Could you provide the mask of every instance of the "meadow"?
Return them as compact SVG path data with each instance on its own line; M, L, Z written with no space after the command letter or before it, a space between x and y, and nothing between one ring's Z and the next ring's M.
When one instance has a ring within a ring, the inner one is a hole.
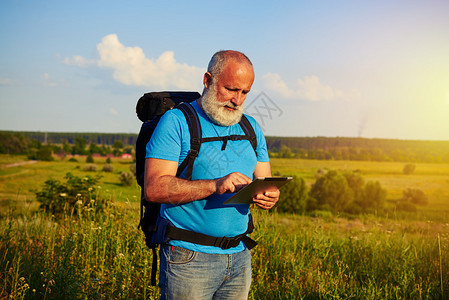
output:
M312 215L291 215L253 209L256 228L252 236L260 243L253 251L253 281L250 293L250 299L449 299L449 164L416 164L416 172L405 176L402 171L404 163L384 162L322 161L291 159L272 159L273 173L304 177L309 185L313 183L317 169L359 170L366 180L378 180L387 191L389 200L400 198L404 188L418 187L428 195L429 204L415 213L380 216L369 215L345 216L333 215L327 212L317 212ZM100 172L105 160L96 158L97 172L84 172L85 159L79 157L77 162L61 161L18 164L26 161L25 157L0 155L0 299L131 299L158 298L158 289L150 286L151 253L145 246L141 232L137 228L140 190L136 184L122 186L117 173L129 171L130 161L116 159L112 161L114 172ZM72 209L61 215L53 215L39 210L33 190L39 189L48 178L62 179L68 171L78 176L102 174L100 188L96 191L114 202L104 213L94 212L95 201L76 211Z

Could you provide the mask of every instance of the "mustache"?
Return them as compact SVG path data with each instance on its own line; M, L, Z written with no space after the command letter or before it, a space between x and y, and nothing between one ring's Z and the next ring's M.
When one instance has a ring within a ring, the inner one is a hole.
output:
M241 109L242 107L242 105L237 105L231 102L232 101L228 101L226 102L220 103L220 106L225 107L229 107L235 109Z

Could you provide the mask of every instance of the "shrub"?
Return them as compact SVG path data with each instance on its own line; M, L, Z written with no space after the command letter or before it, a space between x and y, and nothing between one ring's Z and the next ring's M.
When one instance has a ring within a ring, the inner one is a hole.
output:
M130 172L121 172L119 176L119 179L122 185L126 186L130 186L134 181L135 180L135 176Z
M303 213L307 210L308 193L308 189L304 179L295 177L294 175L294 179L283 187L282 186L281 191L280 198L276 205L279 211L283 212L296 213Z
M102 171L105 172L113 172L113 168L114 169L112 164L107 164L103 166Z
M28 158L33 160L48 161L52 161L54 160L53 156L53 152L51 147L49 146L43 146L32 154L28 156Z
M131 174L132 172L135 177L136 175L136 164L134 163L135 164L131 164L129 167Z
M364 211L370 211L374 209L378 210L383 208L387 195L387 191L382 188L381 184L377 181L369 181L363 189L361 198L360 205Z
M110 157L109 156L106 160L107 165L108 164L112 164L110 163L112 162Z
M92 172L96 172L97 171L97 167L96 165L88 164L90 165L86 165L84 168L84 171Z
M76 158L72 157L67 161L72 162L78 162L78 160Z
M324 175L316 180L316 181L312 186L310 192L310 196L315 199L316 199L318 207L321 207L327 205L335 212L340 212L344 211L352 204L354 196L352 191L347 182L345 176L333 170L328 172Z
M95 178L88 176L82 178L75 176L68 172L65 177L66 182L62 182L51 178L45 181L41 191L34 191L37 201L40 202L40 208L50 212L54 214L63 212L68 209L72 209L76 210L78 205L81 207L88 206L92 207L94 202L95 210L102 210L109 205L110 201L100 197L97 192L98 182L101 177L97 175Z
M415 171L416 167L414 164L406 164L403 169L403 173L407 175L410 174L411 174Z
M94 160L91 154L89 154L86 159L86 163L94 163Z
M403 200L418 205L427 205L428 203L428 199L424 192L422 190L418 189L409 188L403 191Z

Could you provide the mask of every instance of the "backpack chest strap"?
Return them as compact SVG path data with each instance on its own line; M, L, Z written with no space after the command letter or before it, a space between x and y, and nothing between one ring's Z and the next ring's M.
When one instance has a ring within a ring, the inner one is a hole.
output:
M250 140L250 137L246 135L228 135L230 136L214 137L209 137L203 138L201 139L202 143L208 142L219 141L223 141L223 144L221 149L223 152L226 148L228 140L229 141Z

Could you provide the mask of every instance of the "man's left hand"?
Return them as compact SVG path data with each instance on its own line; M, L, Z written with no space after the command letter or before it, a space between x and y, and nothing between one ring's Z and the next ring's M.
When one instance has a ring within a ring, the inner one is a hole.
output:
M277 202L279 199L280 192L278 189L275 191L267 191L263 193L259 194L253 197L253 201L259 208L267 210L272 208Z

